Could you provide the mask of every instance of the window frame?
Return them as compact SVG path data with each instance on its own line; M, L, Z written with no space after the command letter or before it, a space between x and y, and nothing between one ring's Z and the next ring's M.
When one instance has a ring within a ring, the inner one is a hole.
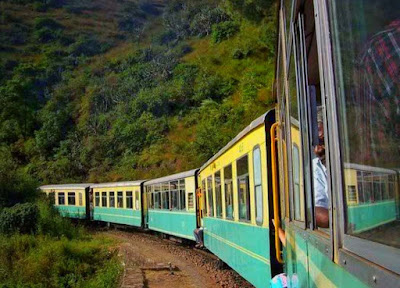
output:
M117 197L116 205L117 203L116 208L123 209L124 207L124 195L123 191L117 191L117 195L116 199ZM120 198L122 201L122 205L120 206L119 207ZM121 197L120 195L121 192Z
M236 170L236 180L237 190L238 210L238 218L239 222L250 223L251 223L252 220L251 209L252 204L251 203L250 179L250 161L249 153L246 153L241 156L235 160ZM245 178L246 176L239 177L238 172L238 161L239 161L245 158L246 157L247 157L247 188L248 194L247 192L246 199L248 195L248 198L246 204L246 210L248 205L248 209L246 212L246 219L241 218L240 215L240 199L239 195L240 189L239 181Z
M338 224L335 233L335 241L333 242L335 251L338 256L336 263L344 269L365 283L377 287L395 287L399 282L399 276L382 268L377 265L371 265L370 261L384 267L386 257L389 256L397 260L400 258L400 253L399 249L386 249L393 248L345 234L344 228L346 215L345 208L345 199L343 194L345 175L343 169L341 144L342 138L339 129L340 118L338 113L340 93L337 89L336 83L341 81L337 77L333 67L337 64L333 54L333 49L338 41L337 34L335 30L337 24L336 9L335 1L327 2L313 1L316 3L315 10L315 14L319 16L316 22L317 29L321 29L323 34L317 33L318 40L325 52L322 59L323 65L323 71L326 75L326 92L327 122L330 129L326 129L328 137L326 142L331 148L329 151L336 157L330 157L330 171L331 181L328 186L333 205L332 209L336 209L335 220ZM339 191L340 193L331 194L332 190ZM393 272L400 274L400 269L397 269Z
M106 194L109 194L105 191L102 191L101 194L101 207L106 208L108 207L108 195ZM103 200L106 199L106 201Z
M178 194L179 202L179 208L178 210L184 211L188 210L186 206L187 195L189 192L187 194L186 190L186 183L185 178L182 178L177 180L178 182ZM181 189L182 187L183 184L183 189ZM182 196L183 194L183 198L182 200ZM182 206L182 202L184 202L183 204Z
M66 206L65 192L58 192L57 194L57 198L58 206ZM61 197L63 200L63 204L60 204L60 196L63 196Z
M135 190L135 194L134 203L135 210L141 210L140 203L141 203L140 198L139 190Z
M225 219L228 220L233 221L235 217L234 202L234 188L233 184L234 182L233 167L233 163L229 163L229 164L223 167L222 170L224 171L223 176L224 184L225 200L224 198L225 204ZM225 184L226 177L225 176L225 169L229 167L230 165L231 175L231 185L232 189L231 190L232 216L230 217L228 217L227 208L226 202L227 196Z
M95 191L97 192L94 192L95 196L95 202L94 204L96 204L93 206L97 207L101 207L101 203L100 200L101 196L99 191Z
M223 211L222 206L223 208L222 201L222 187L221 180L222 182L221 170L218 170L214 172L213 177L213 185L215 196L215 204L216 208L215 215L216 218L223 218ZM220 184L219 185L219 197L217 195L217 189L216 174L219 173ZM218 206L220 206L220 215L218 215ZM218 204L218 200L219 198L219 203Z
M115 192L113 191L109 191L108 194L108 199L109 197L108 202L109 208L115 208L116 205L114 204L116 204L115 201L116 203L115 198ZM113 205L111 205L111 203L113 200Z
M259 144L258 144L253 147L252 153L253 171L253 180L254 200L255 220L255 221L258 226L262 226L264 222L264 201L263 180L262 157L261 148ZM254 156L255 154L254 152L258 149L259 151L259 163L260 179L260 183L256 185L255 168L255 160ZM257 210L258 212L257 203L257 187L261 187L261 222L257 220ZM250 178L249 181L250 183Z
M133 201L133 192L132 190L130 191L126 191L125 195L126 201L126 209L132 209L132 210L134 209L133 204L134 204ZM131 202L128 201L128 199L131 199ZM130 205L127 204L129 203ZM129 194L131 195L128 195Z
M212 174L207 177L206 176L207 201L207 216L210 217L215 217L214 201L213 188L213 178ZM209 184L211 184L211 187L209 187ZM210 204L210 198L211 200L211 205ZM211 211L209 208L211 207ZM212 215L210 215L211 213L212 211Z

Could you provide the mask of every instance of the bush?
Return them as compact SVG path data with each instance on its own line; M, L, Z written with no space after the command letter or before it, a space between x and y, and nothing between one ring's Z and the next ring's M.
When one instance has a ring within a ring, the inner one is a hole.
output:
M239 30L239 25L236 23L232 21L226 21L221 23L213 25L212 28L212 32L211 36L214 43L219 43L223 41L224 40L228 39L236 34Z
M71 45L70 50L71 54L74 56L93 56L105 52L112 46L111 43L105 42L101 42L96 39L93 37L80 37L75 43Z
M50 236L56 238L60 238L65 237L68 239L78 239L83 238L84 232L83 227L79 226L77 227L72 224L69 219L63 218L52 204L50 199L43 199L38 202L39 216L37 226L37 231L41 234Z
M0 287L66 287L70 288L75 287L114 287L122 270L121 263L117 255L116 251L110 251L106 248L111 244L110 240L97 237L80 240L54 239L45 236L21 235L16 234L10 237L5 237L0 234Z
M212 30L212 25L225 21L229 20L229 16L220 8L215 8L207 7L202 9L194 17L190 24L190 32L192 36L202 37L206 36L210 34Z
M47 28L51 30L57 30L65 28L61 25L61 24L54 20L50 18L46 17L41 17L34 20L34 28L37 30L39 30L43 28Z
M39 210L36 204L32 203L26 203L22 204L17 204L10 208L4 208L0 213L0 233L7 234L18 232L21 233L35 233L37 229L37 223L39 214Z

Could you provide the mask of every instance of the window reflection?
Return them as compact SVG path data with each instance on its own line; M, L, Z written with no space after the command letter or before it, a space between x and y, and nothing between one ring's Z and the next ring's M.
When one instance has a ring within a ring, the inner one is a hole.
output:
M399 203L398 178L398 169L400 165L400 58L399 50L400 40L400 2L383 0L343 1L336 1L334 18L339 19L336 34L334 51L336 56L338 70L336 75L340 97L341 126L345 187L355 187L355 200L351 190L344 190L347 194L345 198L347 210L346 225L347 233L377 242L400 248L400 228L398 212Z

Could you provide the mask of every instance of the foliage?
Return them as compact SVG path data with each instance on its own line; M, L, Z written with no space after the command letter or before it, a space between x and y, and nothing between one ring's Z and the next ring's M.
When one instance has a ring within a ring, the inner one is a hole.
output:
M36 232L38 215L39 213L38 208L36 204L30 203L26 203L22 204L17 204L10 208L5 208L0 211L0 233L7 234L18 232L21 233L32 233Z
M273 102L271 87L274 72L275 34L275 5L270 1L210 0L132 1L122 0L111 4L106 1L72 0L67 2L57 1L29 1L22 6L14 1L3 2L7 9L0 14L1 50L4 56L0 62L0 141L4 144L0 151L13 168L3 178L15 183L12 172L27 186L33 184L33 179L49 183L117 180L153 177L199 166L223 146L252 120L267 110ZM32 189L25 189L27 197L13 184L0 187L2 205L11 206L30 197ZM24 19L27 12L32 20Z
M37 202L38 212L37 222L33 223L37 228L37 232L41 235L46 235L55 238L60 239L64 238L71 239L85 239L85 232L82 226L74 226L70 221L70 220L61 216L53 205L54 203L54 198L52 201L49 199L41 199Z
M9 148L5 146L0 146L0 207L8 206L12 206L18 202L22 202L30 201L36 198L37 193L36 189L37 183L33 178L23 171L23 169L19 168Z
M101 238L90 238L79 240L70 240L63 238L57 240L44 236L22 235L17 234L10 237L0 236L0 285L7 287L114 287L118 280L121 270L121 266L115 251L109 251L105 246L110 244L109 240Z
M228 39L233 36L237 33L239 29L239 25L232 21L226 21L218 24L214 24L212 28L212 32L211 36L214 43L219 43L224 40Z

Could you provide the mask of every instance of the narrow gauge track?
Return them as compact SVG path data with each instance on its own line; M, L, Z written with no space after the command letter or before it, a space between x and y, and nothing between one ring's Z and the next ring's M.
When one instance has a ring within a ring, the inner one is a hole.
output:
M102 232L108 236L115 239L119 242L120 254L124 262L124 274L121 280L120 288L136 288L143 287L147 288L162 287L241 287L245 288L253 286L245 280L233 270L227 266L222 264L220 260L214 255L204 250L195 249L192 244L187 244L161 238L156 235L133 229L126 231L116 229Z

